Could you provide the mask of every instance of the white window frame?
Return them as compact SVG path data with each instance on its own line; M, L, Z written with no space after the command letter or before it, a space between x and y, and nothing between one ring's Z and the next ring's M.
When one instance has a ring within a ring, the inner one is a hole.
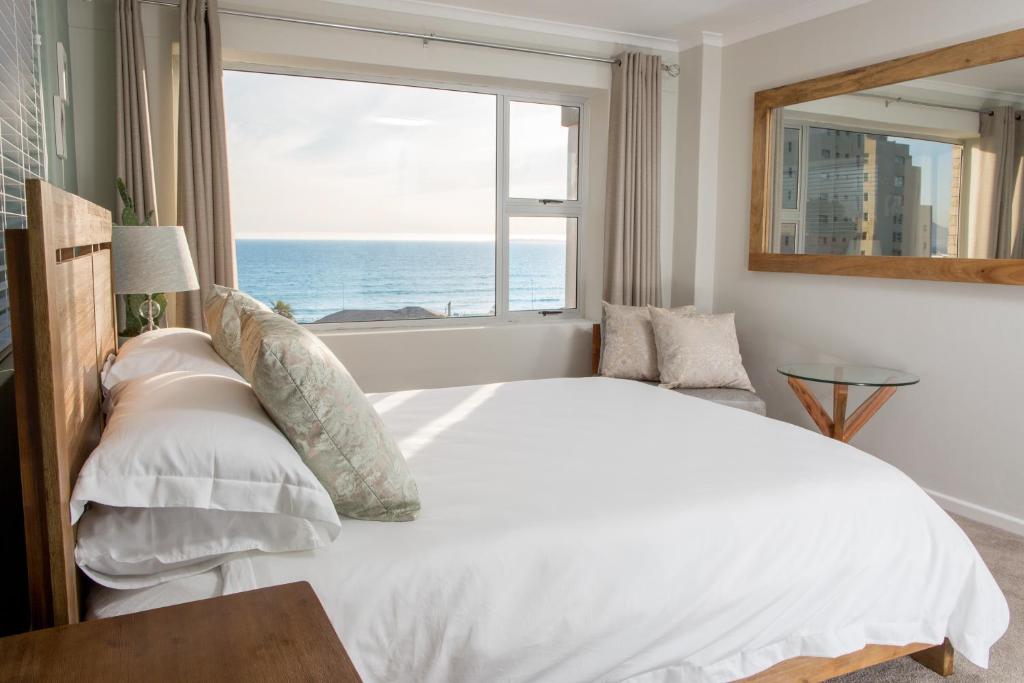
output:
M495 315L488 315L416 320L391 320L333 323L304 323L305 327L316 333L323 332L383 328L426 328L493 325L525 322L548 323L566 319L579 319L583 317L582 305L585 300L583 275L586 195L588 184L589 114L587 97L565 93L487 87L479 85L328 70L300 68L260 63L231 61L224 64L224 70L276 75L295 76L476 93L494 96L496 105L495 252ZM578 107L580 111L577 190L577 200L512 199L508 197L509 177L509 111L511 101ZM577 231L575 281L575 308L517 311L509 311L509 218L523 216L576 218Z
M962 248L966 239L969 211L969 201L964 201L965 192L969 193L971 147L977 142L973 139L938 135L925 129L895 124L885 129L847 123L843 118L826 115L812 115L801 112L794 112L781 117L774 143L777 161L774 176L778 179L773 190L774 222L772 226L773 253L780 253L781 224L785 222L798 222L797 233L797 255L805 252L807 191L809 168L808 148L809 127L822 127L863 134L902 137L961 146L960 203L960 232L958 243ZM782 157L785 128L797 128L801 131L799 137L800 153L798 187L798 209L783 209L781 202Z

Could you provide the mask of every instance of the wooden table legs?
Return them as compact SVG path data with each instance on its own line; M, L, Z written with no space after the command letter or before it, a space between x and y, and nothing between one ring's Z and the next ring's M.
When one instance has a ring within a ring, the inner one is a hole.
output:
M880 387L873 393L848 417L846 416L849 384L833 384L833 414L831 418L804 381L790 376L787 381L798 399L822 433L837 440L848 442L896 392L896 387L892 386Z

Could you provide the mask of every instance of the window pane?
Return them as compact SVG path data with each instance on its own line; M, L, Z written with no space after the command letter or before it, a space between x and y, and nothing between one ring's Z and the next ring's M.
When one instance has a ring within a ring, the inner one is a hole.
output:
M794 222L785 222L781 224L779 251L778 253L787 254L792 254L796 253L796 244L798 228L798 224Z
M240 287L270 305L281 299L300 322L334 322L494 315L495 303L496 99L494 95L329 79L227 71L224 80L231 190Z
M580 108L575 107L512 101L509 106L509 197L516 198L577 200Z
M577 219L561 217L509 217L509 311L519 311L576 308L577 252Z
M841 254L931 256L956 255L949 249L959 228L961 145L887 135L855 132L817 126L809 127L805 254Z

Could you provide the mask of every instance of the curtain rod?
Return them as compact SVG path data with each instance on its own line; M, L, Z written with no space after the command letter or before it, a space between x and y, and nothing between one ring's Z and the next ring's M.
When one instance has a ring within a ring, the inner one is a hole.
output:
M877 94L873 93L857 92L852 94L856 96L876 98L885 100L887 105L891 102L920 106L947 109L972 113L993 115L993 109L984 109L980 110L967 107L962 107L951 105L944 105L906 99L902 97L896 97Z
M500 43L493 43L428 34L392 30L324 21L283 16L240 10L219 8L219 14L226 15L345 30L381 35L410 38L422 40L425 45L430 42L435 42L503 50L530 54L618 65L621 61L616 58L597 57L585 55L529 48ZM169 0L139 0L141 4L178 8L180 3ZM679 66L675 64L664 64L660 67L670 76L675 77L679 75Z

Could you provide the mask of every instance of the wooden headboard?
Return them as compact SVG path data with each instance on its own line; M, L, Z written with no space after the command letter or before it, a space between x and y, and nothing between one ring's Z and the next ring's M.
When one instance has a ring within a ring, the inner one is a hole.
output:
M15 379L31 622L33 628L79 622L83 581L77 571L74 559L75 535L70 519L69 498L80 467L98 442L102 429L100 373L105 357L116 349L116 338L111 257L111 216L109 211L36 179L26 182L28 230L5 230L12 326Z
M592 330L592 374L597 375L599 370L601 353L601 327L600 323L594 323Z

